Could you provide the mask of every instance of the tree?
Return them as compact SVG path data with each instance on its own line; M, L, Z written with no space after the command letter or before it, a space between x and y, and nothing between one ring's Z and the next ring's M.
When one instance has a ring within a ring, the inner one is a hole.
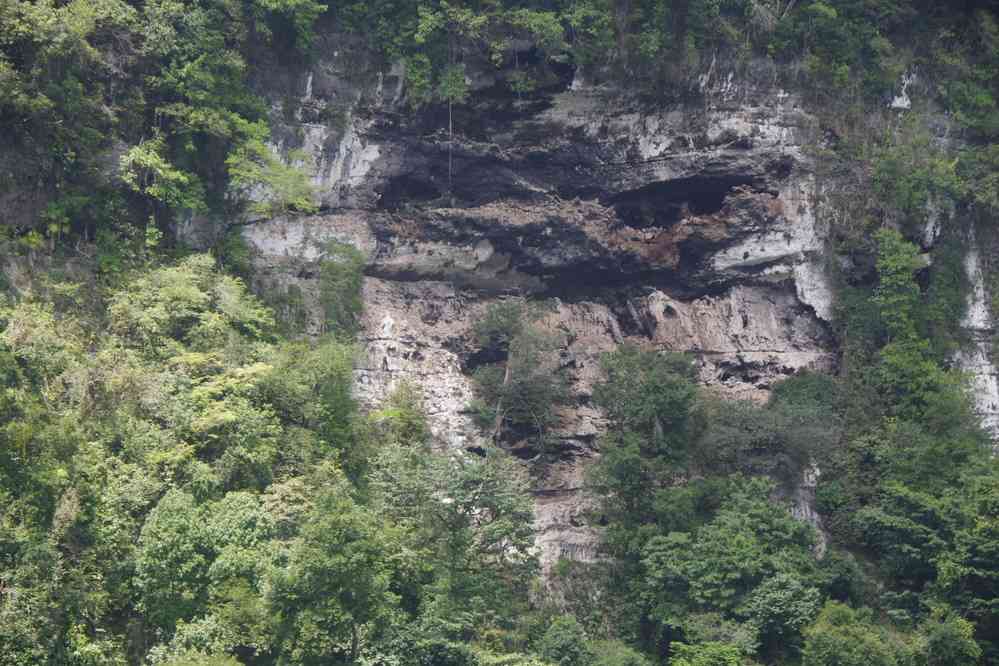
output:
M838 602L828 602L823 608L815 623L805 631L805 642L802 654L802 666L896 666L896 659L892 649L882 638L879 631L860 613Z
M600 362L607 379L594 387L594 401L605 410L615 433L633 433L641 438L643 453L659 455L676 455L698 431L694 410L697 396L694 367L690 359L679 355L643 351L632 345L623 345L616 350L602 357Z
M473 375L478 399L476 406L480 423L485 428L490 426L493 443L501 442L505 427L530 433L544 448L548 431L555 422L557 407L568 400L567 383L555 365L557 341L554 336L543 331L532 322L541 314L521 299L506 299L491 305L473 328L476 341L484 351L503 358L502 362L479 367Z
M170 633L179 620L193 617L204 608L207 598L208 568L210 560L210 552L204 538L203 527L193 496L177 490L169 490L149 513L140 533L136 558L136 585L140 598L140 608L150 623Z
M482 456L466 453L434 454L423 444L412 442L385 447L373 464L371 487L377 507L405 527L410 548L421 555L425 578L424 621L444 622L475 634L497 620L497 610L504 609L501 617L527 603L524 582L533 576L537 566L533 540L533 509L524 472L501 451L489 447Z
M205 196L202 184L193 174L183 172L170 163L163 155L166 148L163 137L156 137L132 147L122 158L119 167L122 180L134 190L166 206L182 210L187 209L201 213L206 212Z
M815 454L829 450L838 443L841 432L841 419L829 405L811 404L793 404L774 395L766 406L762 407L748 401L706 400L705 411L707 423L691 455L702 467L721 473L745 473L766 474L789 483L796 483L804 470L813 462Z
M903 238L896 230L882 229L877 233L878 249L877 265L879 282L873 301L877 305L888 340L881 349L879 373L883 388L892 398L894 411L898 416L921 424L938 433L958 431L969 423L969 406L961 378L945 370L933 355L930 343L923 333L926 312L921 306L921 293L914 274L922 266L917 247Z
M539 643L539 653L543 659L559 666L591 666L595 657L588 645L588 637L583 627L579 623L574 616L564 615L557 618L549 627Z
M249 210L257 216L277 216L289 213L312 214L319 209L315 201L317 192L303 166L308 166L309 158L303 151L291 151L287 156L287 163L260 139L254 138L246 141L233 150L226 159L230 177L230 190L236 199L250 201Z
M809 549L813 539L812 528L794 519L787 510L775 507L768 496L773 485L764 479L735 480L726 501L712 518L690 531L655 535L648 539L643 548L641 597L650 621L664 631L683 627L693 613L716 612L730 619L749 620L757 631L770 632L771 638L789 642L810 616L818 600L818 593L799 578L810 574L815 565Z
M812 622L820 608L820 595L819 590L803 581L801 575L785 572L779 572L762 581L751 593L742 611L757 629L761 645L761 654L769 656L781 650L788 652L795 644L799 643L801 631Z
M446 65L441 76L438 91L438 97L448 105L448 194L453 205L452 183L453 179L453 136L454 132L453 107L455 103L463 103L468 95L464 65L458 62L459 50L459 41L464 40L470 41L479 39L489 17L468 8L442 0L435 3L421 4L418 9L419 20L414 39L418 45L424 44L437 32L443 32L446 36Z
M320 300L325 316L322 329L342 339L350 339L358 332L363 306L361 295L365 257L357 249L348 244L332 241L327 245L325 255L320 267Z
M271 611L278 620L277 638L284 660L307 665L335 662L355 663L365 643L378 634L390 620L398 598L391 590L395 533L385 522L354 501L347 479L334 477L331 486L325 488L305 520L299 536L291 547L286 565L271 572L269 600Z
M938 578L935 587L945 594L950 603L965 616L975 622L981 635L992 636L999 626L996 610L999 593L999 477L994 466L990 466L989 472L964 478L957 487L958 491L949 494L949 499L955 502L958 510L957 525L948 549L936 559ZM954 631L960 627L951 627L948 632Z
M983 654L981 648L974 639L974 625L966 620L955 615L944 612L936 612L933 617L918 628L926 643L927 666L973 666L978 663Z
M240 666L240 662L230 656L210 656L193 652L189 652L162 662L161 666Z
M591 649L594 655L592 666L650 666L650 661L643 655L620 641L614 640L598 641L591 644Z

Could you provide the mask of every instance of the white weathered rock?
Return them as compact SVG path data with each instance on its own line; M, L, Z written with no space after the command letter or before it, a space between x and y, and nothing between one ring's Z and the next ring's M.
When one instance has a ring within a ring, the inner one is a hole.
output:
M828 540L824 528L822 519L815 507L815 495L821 471L814 462L803 470L801 480L794 490L791 497L791 512L794 517L815 527L816 539L813 550L818 558L822 558L826 552Z
M955 355L955 360L959 367L971 377L970 390L975 411L981 419L983 425L995 438L999 436L999 372L992 360L993 353L992 336L995 326L989 305L989 295L981 259L981 251L977 236L972 228L967 241L968 245L964 259L964 270L971 286L967 298L966 311L961 323L970 340Z
M900 86L898 94L894 96L889 106L893 109L900 110L907 110L911 108L912 104L909 94L909 89L911 85L917 81L917 77L916 72L910 70L903 74L900 82Z

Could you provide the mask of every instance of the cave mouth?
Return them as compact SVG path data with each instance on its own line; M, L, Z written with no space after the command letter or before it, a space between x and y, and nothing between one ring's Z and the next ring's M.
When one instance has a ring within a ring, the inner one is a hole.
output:
M381 207L390 210L395 210L407 203L432 201L442 198L442 191L430 181L409 175L400 175L390 180L386 185L381 194Z
M635 228L659 227L664 228L674 225L688 215L712 215L721 210L727 197L734 188L753 184L754 178L743 176L696 176L652 183L636 189L625 191L611 197L608 203L613 207L622 223Z
M507 359L507 352L493 345L488 345L469 354L462 364L462 372L467 375L473 374L475 370L488 365L493 365L505 362Z

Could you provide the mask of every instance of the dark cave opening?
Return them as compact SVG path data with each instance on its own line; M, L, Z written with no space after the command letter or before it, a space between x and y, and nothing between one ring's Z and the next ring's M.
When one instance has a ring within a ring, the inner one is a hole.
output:
M753 178L741 176L696 176L653 183L634 190L622 192L610 198L609 202L614 208L622 223L635 228L659 227L666 228L675 224L688 215L713 215L722 209L725 199L735 187L753 184Z
M407 203L432 201L441 198L442 192L432 182L405 174L391 179L386 185L381 193L381 204L385 209L394 210Z

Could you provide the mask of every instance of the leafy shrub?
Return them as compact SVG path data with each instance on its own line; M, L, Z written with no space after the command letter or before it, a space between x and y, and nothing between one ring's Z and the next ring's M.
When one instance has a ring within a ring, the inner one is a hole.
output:
M538 646L538 651L544 660L560 666L590 666L594 660L594 655L589 647L587 634L581 624L572 616L567 615L556 618L543 636Z
M740 652L736 647L722 643L707 643L692 645L674 642L670 646L672 656L670 662L676 666L740 666L743 662Z
M320 301L325 313L324 330L349 339L355 335L359 328L363 304L361 297L365 259L361 252L352 246L334 241L327 248L320 270Z
M594 655L592 666L650 666L650 661L643 655L619 641L610 640L593 642L590 647Z
M416 643L413 650L412 662L414 666L480 666L481 663L477 654L471 647L466 644L439 639L425 639Z
M879 630L862 614L838 602L827 602L813 625L806 630L802 659L803 666L895 666L897 662L892 648L883 638Z
M252 139L237 147L226 159L231 181L231 188L241 198L250 199L250 211L259 216L277 216L291 212L309 214L317 212L316 191L304 166L308 165L308 156L301 151L292 151L287 155L288 164L272 152L271 148L258 139Z

